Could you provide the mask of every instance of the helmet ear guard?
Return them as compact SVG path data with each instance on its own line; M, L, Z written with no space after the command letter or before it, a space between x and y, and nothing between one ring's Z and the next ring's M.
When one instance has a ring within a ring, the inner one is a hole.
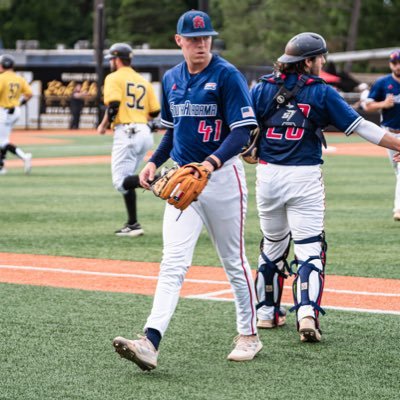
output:
M310 58L320 55L324 55L328 53L328 51L325 39L320 35L316 33L310 32L305 32L297 35L290 39L285 48L285 52L278 60L278 62L285 63L294 63Z

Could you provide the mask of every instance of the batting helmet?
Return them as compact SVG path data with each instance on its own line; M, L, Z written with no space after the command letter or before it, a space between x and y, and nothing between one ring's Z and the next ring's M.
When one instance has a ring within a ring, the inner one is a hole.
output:
M310 32L305 32L297 35L290 39L285 48L285 52L278 60L278 62L285 63L295 63L299 61L319 55L324 54L328 52L327 46L324 38L318 34Z
M8 54L4 54L0 56L0 64L1 64L3 68L8 69L13 68L15 63L15 58Z
M108 60L116 58L126 59L127 60L131 60L133 56L133 51L130 45L129 45L125 43L116 43L111 46L109 50L109 54L105 56L105 59Z

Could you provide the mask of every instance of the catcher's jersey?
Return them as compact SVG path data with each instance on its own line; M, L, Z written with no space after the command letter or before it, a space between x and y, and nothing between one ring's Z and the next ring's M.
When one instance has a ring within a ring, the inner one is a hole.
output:
M323 163L321 142L315 132L317 127L323 128L331 124L349 136L361 121L362 117L344 101L337 91L317 77L309 76L305 86L295 95L295 100L302 113L311 121L315 129L294 127L289 123L293 113L289 106L282 116L285 120L282 124L288 126L262 126L262 122L272 116L276 110L276 103L273 99L279 88L275 80L275 76L271 74L263 77L267 82L262 81L255 86L251 92L255 112L261 128L260 160L269 163L284 165L315 165ZM299 77L296 73L286 76L282 75L286 86L289 90L293 89Z
M139 74L130 67L126 66L119 69L111 73L106 77L104 87L104 103L108 105L115 100L120 102L119 110L115 119L112 125L134 123L147 123L149 113L160 111L160 105L152 85Z
M384 100L388 94L393 94L395 103L393 107L384 109L382 109L381 114L382 119L381 124L386 127L398 130L400 129L400 83L395 80L391 74L380 78L373 84L369 93L367 101L374 101L379 102Z
M18 106L20 102L21 95L28 95L32 94L31 88L25 79L11 70L7 70L0 74L0 107L7 108L13 108Z
M246 80L240 72L230 63L218 56L213 55L209 65L199 74L190 75L185 61L165 73L163 80L163 93L161 122L165 127L173 129L173 146L170 157L180 165L191 162L201 162L208 156L218 149L233 128L245 126L256 127L257 125Z

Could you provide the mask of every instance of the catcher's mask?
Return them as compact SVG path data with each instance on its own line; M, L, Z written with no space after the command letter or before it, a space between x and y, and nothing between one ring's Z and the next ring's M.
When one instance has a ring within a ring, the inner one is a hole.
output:
M324 55L328 53L328 51L325 39L320 35L315 33L309 32L305 32L297 35L290 39L285 48L285 52L279 59L278 57L278 62L285 63L294 63L310 58L314 57L318 55Z
M9 69L14 67L15 63L15 58L8 54L2 54L4 55L0 56L0 63L4 69Z
M105 59L108 60L112 59L117 58L125 59L130 61L132 59L133 55L133 51L130 45L129 45L125 43L116 43L111 46L109 50L109 54L105 56Z

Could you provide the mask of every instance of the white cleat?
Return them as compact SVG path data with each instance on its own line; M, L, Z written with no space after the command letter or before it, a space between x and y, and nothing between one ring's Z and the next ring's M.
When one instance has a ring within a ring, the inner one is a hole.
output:
M316 323L313 317L306 317L302 319L301 319L299 323L299 328L300 338L301 342L320 342L321 340L321 334L320 330L316 328Z
M275 319L267 320L258 319L257 323L257 327L261 329L268 329L275 328L276 326L280 327L286 324L286 315L283 315L278 317L278 324L276 325L274 320Z
M234 340L235 347L232 351L228 356L228 360L233 361L248 361L252 360L263 347L262 343L259 339L258 335L237 335Z
M158 353L151 342L147 338L143 336L138 336L141 338L137 340L132 340L126 339L122 337L116 337L113 341L113 345L116 352L118 352L120 356L126 359L135 363L140 368L145 371L149 371L154 369L157 367L157 363Z
M25 157L23 161L24 161L24 173L28 175L29 174L31 173L32 165L32 154L30 153L26 153Z

